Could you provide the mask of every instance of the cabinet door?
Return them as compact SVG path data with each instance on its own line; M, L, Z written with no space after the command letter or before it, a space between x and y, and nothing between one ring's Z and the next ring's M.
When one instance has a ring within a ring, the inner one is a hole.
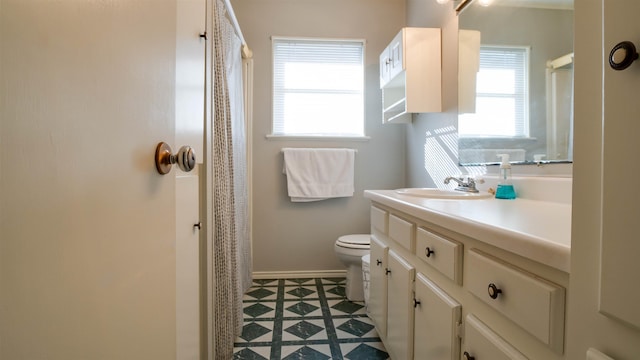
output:
M458 335L458 327L461 321L461 305L421 273L417 273L415 284L415 296L416 302L414 318L415 323L414 346L414 359L442 360L455 360L460 358L460 339Z
M462 359L489 360L524 360L528 359L472 314L466 315L465 336L465 342L463 355Z
M380 75L380 88L382 88L386 85L389 80L389 72L391 64L391 60L390 55L389 48L385 48L380 55L379 59Z
M602 190L602 228L600 290L600 312L618 319L640 329L640 288L636 285L640 267L638 256L640 252L640 241L637 240L638 216L640 212L640 193L622 188L619 174L623 171L625 178L634 179L640 175L640 163L637 158L638 154L638 134L640 130L640 122L635 120L640 109L637 93L637 85L640 80L640 72L637 62L624 71L616 71L607 66L604 71L604 110ZM620 41L634 39L640 30L640 25L634 17L640 7L636 2L624 2L605 0L603 4L604 8L604 40L607 53Z
M414 324L413 289L413 284L415 272L415 268L394 251L389 249L388 258L388 264L387 279L388 283L387 302L388 306L387 327L387 349L391 356L395 360L409 360L413 359L413 328Z
M389 78L392 79L403 70L404 66L403 67L404 55L403 53L404 49L404 35L406 30L404 29L398 33L389 46L390 57L391 59L389 71Z
M387 279L386 275L388 246L376 236L374 234L371 239L370 274L370 295L368 305L368 312L376 327L376 329L381 338L386 338L387 318Z

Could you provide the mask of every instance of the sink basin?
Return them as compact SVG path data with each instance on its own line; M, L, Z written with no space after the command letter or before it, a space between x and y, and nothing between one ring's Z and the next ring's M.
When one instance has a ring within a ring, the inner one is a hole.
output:
M406 188L396 190L397 194L403 195L427 198L440 199L456 199L460 200L485 199L493 197L493 195L487 192L470 193L466 192L459 191L434 188Z

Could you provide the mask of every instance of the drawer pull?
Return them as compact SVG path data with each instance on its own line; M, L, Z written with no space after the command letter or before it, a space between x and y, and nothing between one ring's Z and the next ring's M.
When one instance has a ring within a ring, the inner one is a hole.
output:
M468 352L465 351L463 354L463 358L466 360L475 360L475 357L471 356Z
M502 293L502 290L498 288L495 284L491 283L490 283L488 287L488 292L489 296L493 299L497 299L498 295Z
M418 305L421 305L421 301L414 298L413 300L414 304L414 308L417 308Z
M386 270L385 268L385 274L388 275L391 273L391 270L387 268Z
M426 247L425 252L426 257L430 257L431 255L435 253L436 252L429 247Z
M382 261L378 259L376 259L376 265L379 266L382 264Z

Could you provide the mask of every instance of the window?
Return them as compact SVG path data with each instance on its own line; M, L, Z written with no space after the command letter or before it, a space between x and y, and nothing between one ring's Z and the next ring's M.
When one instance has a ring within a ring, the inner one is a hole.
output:
M529 137L529 101L528 97L529 57L529 47L510 47L480 46L480 65L477 77L476 92L476 113L462 114L459 118L459 133L461 137Z
M331 40L284 38L273 38L273 119L272 136L319 136L342 137L364 137L364 42L359 40Z

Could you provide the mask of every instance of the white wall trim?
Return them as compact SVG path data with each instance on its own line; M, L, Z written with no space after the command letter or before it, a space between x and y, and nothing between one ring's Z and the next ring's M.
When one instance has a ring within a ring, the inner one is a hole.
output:
M346 270L319 270L315 271L275 271L271 272L267 271L263 272L253 272L253 279L275 279L298 278L311 278L334 277L346 277Z

